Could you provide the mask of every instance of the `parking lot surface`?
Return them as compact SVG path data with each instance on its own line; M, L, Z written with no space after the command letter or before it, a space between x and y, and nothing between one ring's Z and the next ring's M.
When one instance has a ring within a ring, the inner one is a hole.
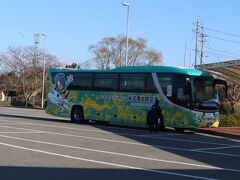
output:
M69 179L73 180L78 179L102 179L106 180L135 179L139 180L148 179L240 179L240 145L239 140L226 137L221 137L213 135L188 131L182 133L178 133L173 130L168 130L164 132L152 133L145 129L140 129L112 126L95 125L94 123L83 125L70 123L67 119L61 118L55 118L46 114L41 110L34 110L14 108L0 107L0 180L14 179L31 180L54 179L61 180Z

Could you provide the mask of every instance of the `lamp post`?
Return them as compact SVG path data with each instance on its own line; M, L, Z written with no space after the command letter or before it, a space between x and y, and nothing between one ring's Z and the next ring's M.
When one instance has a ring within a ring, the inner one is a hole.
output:
M43 65L43 70L42 85L42 100L41 107L44 108L44 91L45 77L45 66L46 62L45 64L46 52L46 41L47 35L42 33L41 35L45 37L44 42L44 50Z
M125 2L126 3L122 3L123 6L127 7L127 18L126 33L126 47L125 62L125 66L129 65L128 64L128 36L129 22L129 14L130 4Z

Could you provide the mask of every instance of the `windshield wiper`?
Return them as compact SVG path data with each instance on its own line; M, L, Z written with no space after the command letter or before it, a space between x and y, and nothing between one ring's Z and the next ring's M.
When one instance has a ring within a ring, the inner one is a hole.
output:
M205 101L198 101L197 103L201 104L199 105L201 106L210 107L211 104L215 104L217 106L221 105L220 104L220 103L212 101L211 102Z

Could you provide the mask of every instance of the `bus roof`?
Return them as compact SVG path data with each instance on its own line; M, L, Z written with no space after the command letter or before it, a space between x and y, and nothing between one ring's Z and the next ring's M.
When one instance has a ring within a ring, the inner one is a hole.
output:
M79 69L63 68L59 68L53 67L48 70L51 72L57 72L61 71L68 72L102 72L106 73L123 72L127 73L127 72L131 73L150 72L157 72L162 73L160 72L169 73L174 73L190 75L197 76L212 76L211 74L205 71L201 70L193 69L189 69L180 67L168 66L123 66L116 68L112 69L102 70L95 69L89 70Z

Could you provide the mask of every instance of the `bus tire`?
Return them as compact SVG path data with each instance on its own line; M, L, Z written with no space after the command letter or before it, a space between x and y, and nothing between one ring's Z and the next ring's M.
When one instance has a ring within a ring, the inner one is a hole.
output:
M83 124L87 122L84 120L84 115L83 108L80 106L75 106L72 108L71 115L71 122L76 123L78 123Z

